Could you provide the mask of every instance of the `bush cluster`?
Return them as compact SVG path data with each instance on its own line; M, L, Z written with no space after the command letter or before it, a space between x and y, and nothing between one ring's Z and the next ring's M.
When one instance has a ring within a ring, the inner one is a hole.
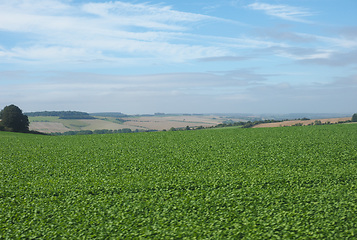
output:
M22 132L29 132L29 121L27 116L23 114L21 109L18 107L12 104L13 105L6 106L0 113L0 120L1 118L0 125L0 129L1 131Z

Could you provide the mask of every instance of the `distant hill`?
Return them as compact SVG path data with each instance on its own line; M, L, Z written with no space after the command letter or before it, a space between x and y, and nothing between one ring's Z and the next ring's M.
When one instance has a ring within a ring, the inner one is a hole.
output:
M99 113L90 113L91 116L106 117L112 117L117 118L124 117L128 117L129 115L124 114L120 112L101 112Z
M54 117L58 117L61 119L95 119L95 117L94 117L89 114L85 112L73 111L43 111L39 112L34 112L24 113L29 117L48 116Z
M313 119L321 119L336 118L340 118L349 117L353 114L349 113L349 114L334 113L291 113L287 114L261 114L260 117L264 119L273 119L277 120L294 119L300 119L304 118Z
M263 114L253 113L233 113L221 114L217 113L219 114L212 114L215 115L229 117L235 118L239 118L252 121L261 120L271 119L274 120L283 120L290 119L288 120L299 119L307 118L310 119L320 119L337 118L341 118L348 117L352 116L353 113L293 113L283 114L267 113Z

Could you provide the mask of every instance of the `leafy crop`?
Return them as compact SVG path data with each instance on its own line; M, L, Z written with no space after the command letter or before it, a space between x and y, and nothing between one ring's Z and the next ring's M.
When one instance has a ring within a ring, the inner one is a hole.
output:
M108 239L272 239L355 239L357 234L357 124L255 129L229 128L225 129L127 134L72 136L46 136L0 132L0 239L14 239L18 238L33 239L43 238L50 239Z

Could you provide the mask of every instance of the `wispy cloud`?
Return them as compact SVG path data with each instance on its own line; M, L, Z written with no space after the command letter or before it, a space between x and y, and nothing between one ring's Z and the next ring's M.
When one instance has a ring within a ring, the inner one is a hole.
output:
M254 3L249 5L248 6L248 7L254 10L259 10L263 11L268 15L272 16L291 21L309 23L309 21L303 18L314 15L312 12L307 9L304 8L285 5L275 5L263 3Z
M352 48L357 47L357 43L355 39L357 36L353 36L353 31L352 27L349 32L340 30L341 35L344 34L350 34L347 36L324 36L320 35L297 32L290 31L289 29L279 28L262 28L256 30L257 35L266 38L270 38L279 41L287 41L300 44L317 43L322 44L326 44L331 47L346 48Z
M168 60L176 62L204 57L223 55L228 53L224 47L219 47L204 43L192 44L190 33L197 23L206 23L226 20L205 15L174 10L168 6L140 3L135 4L118 1L101 3L72 4L68 1L45 0L37 1L16 0L12 1L0 1L0 30L20 34L23 40L14 46L7 46L3 44L0 49L0 56L20 61L37 61L42 60L48 62L52 60L56 62L61 61L68 62L96 59L111 61L125 57L135 58L139 56L149 59Z
M336 67L347 66L352 65L357 66L357 50L352 50L354 51L344 52L335 52L329 51L331 52L326 55L322 54L323 55L318 55L312 56L309 58L301 59L300 63L309 64L313 64L324 65L332 67Z
M119 26L133 26L153 29L166 30L176 30L180 31L186 29L181 23L190 22L196 22L204 20L214 20L215 18L206 15L175 11L170 6L151 5L144 3L133 4L129 3L116 1L117 2L95 3L83 4L82 9L86 12L111 20L112 24Z
M30 1L22 0L15 0L11 1L0 1L0 30L17 34L18 42L7 44L0 42L0 63L8 62L24 64L40 63L44 65L51 65L62 62L61 67L65 68L74 63L116 63L122 65L130 65L135 62L138 66L162 63L180 63L200 59L207 62L212 61L241 61L248 59L245 57L237 57L237 50L258 49L278 46L283 48L285 44L278 41L269 41L244 35L233 37L209 35L195 32L197 24L209 25L211 23L235 24L236 22L206 15L175 10L171 7L160 4L138 3L131 3L120 1L80 3L75 4L71 1L51 0ZM264 8L268 5L251 4L251 8ZM293 38L297 39L297 35L290 34L287 38ZM300 41L311 37L300 36Z
M247 60L253 58L250 56L219 56L217 57L212 57L202 58L198 59L198 61L205 62L229 62L242 61Z
M293 43L302 44L306 44L317 41L317 37L313 35L302 34L291 31L290 29L280 27L278 28L260 28L255 30L256 34L260 37L272 39L276 41L283 41Z

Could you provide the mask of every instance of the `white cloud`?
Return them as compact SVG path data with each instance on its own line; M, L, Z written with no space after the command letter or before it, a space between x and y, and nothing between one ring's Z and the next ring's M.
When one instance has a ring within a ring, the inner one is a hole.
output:
M315 58L324 59L328 59L334 51L333 51L329 49L321 49L297 47L273 47L269 49L267 49L269 53L269 51L271 51L276 55L281 57L288 58L295 60L300 60L317 59Z
M306 64L312 64L325 65L331 67L338 67L352 65L356 66L357 64L357 60L356 62L357 56L357 50L354 50L346 52L341 52L329 51L331 52L327 54L329 55L312 55L311 58L300 59L301 61L299 62Z
M62 47L58 46L54 47L46 47L35 46L27 48L20 48L16 47L7 51L2 52L3 57L25 59L30 59L34 61L39 60L45 60L47 59L53 61L55 58L55 61L61 61L68 60L72 58L76 58L87 57L88 55L84 49L76 48Z
M204 20L213 20L215 18L204 15L184 12L176 11L167 6L150 5L141 3L137 4L134 4L116 1L117 2L95 3L84 4L82 8L85 12L97 15L109 20L114 24L119 25L126 25L153 29L168 30L178 30L180 31L186 28L175 24L186 22L196 22Z
M71 68L72 63L87 63L91 62L104 63L112 62L122 65L130 65L134 62L138 63L138 66L162 63L180 63L191 60L229 56L234 56L238 50L264 48L278 46L283 47L287 45L274 41L266 41L243 35L235 37L225 37L194 33L195 24L200 23L208 24L214 22L221 22L225 24L233 24L227 20L200 14L177 11L168 6L140 3L136 4L118 1L99 3L94 2L81 4L74 4L70 1L43 0L37 1L13 0L15 1L0 1L0 30L17 33L22 39L10 46L1 45L0 54L3 58L1 62L8 62L24 64L42 63L47 66L56 63L62 63L57 66L66 69Z
M330 37L315 34L311 34L298 32L294 32L279 28L280 29L274 28L265 28L256 30L257 34L260 36L282 41L287 41L299 44L309 44L313 43L324 44L328 45L328 47L351 48L357 47L357 42L353 36L349 37L343 37L333 36L335 37L328 36Z
M87 61L93 59L103 59L107 61L113 61L128 57L137 58L139 55L150 60L155 59L162 61L180 62L191 59L228 54L227 50L223 47L212 46L211 44L203 43L191 44L192 36L187 33L198 22L221 21L225 20L199 14L176 11L167 6L144 4L140 3L134 4L118 1L102 3L88 3L81 5L75 5L68 1L43 0L37 1L13 0L15 1L0 1L0 30L22 34L23 40L11 48L4 46L0 50L0 54L8 58L21 59L21 64L26 60L41 60L45 63L63 61Z
M306 20L302 17L312 16L314 14L313 13L306 9L300 7L296 7L285 5L275 5L263 3L255 3L248 5L248 7L254 10L261 10L265 12L268 15L291 21L302 22L307 23L310 22Z
M326 43L329 44L330 47L336 47L349 48L353 48L357 47L357 43L355 39L340 38L332 37L321 36L315 35L310 35L316 37L316 39ZM304 34L304 35L308 36L308 34Z

